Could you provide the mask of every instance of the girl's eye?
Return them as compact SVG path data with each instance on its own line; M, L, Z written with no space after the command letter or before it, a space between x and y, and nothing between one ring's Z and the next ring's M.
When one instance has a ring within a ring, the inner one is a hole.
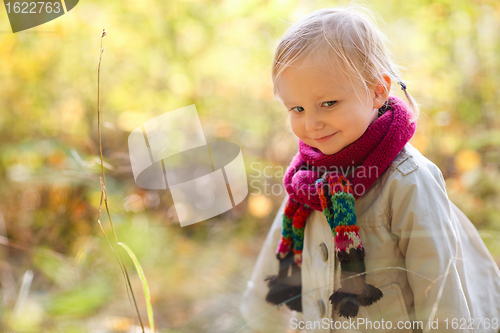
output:
M337 102L335 101L329 101L322 103L326 106L332 106Z
M300 106L296 106L298 107L294 107L290 109L292 111L296 109L296 111L300 113L302 111L304 111L304 108Z

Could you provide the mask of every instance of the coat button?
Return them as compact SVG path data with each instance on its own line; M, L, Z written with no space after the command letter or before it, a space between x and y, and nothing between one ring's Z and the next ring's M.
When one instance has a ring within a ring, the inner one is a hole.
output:
M324 301L321 299L317 301L318 308L320 316L321 317L323 317L324 316L326 311L326 307Z
M319 245L322 258L325 263L328 259L328 251L327 247L325 243L322 243Z

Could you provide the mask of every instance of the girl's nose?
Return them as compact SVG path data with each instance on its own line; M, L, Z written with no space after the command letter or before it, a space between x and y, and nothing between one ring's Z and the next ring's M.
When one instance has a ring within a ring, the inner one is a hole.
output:
M320 116L317 111L314 111L306 113L305 126L306 131L311 132L313 132L320 129L324 126L324 122L322 120Z

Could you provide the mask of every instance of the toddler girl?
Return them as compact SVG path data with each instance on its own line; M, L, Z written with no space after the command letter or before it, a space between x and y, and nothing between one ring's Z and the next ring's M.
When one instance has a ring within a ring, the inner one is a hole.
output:
M449 200L441 170L409 143L416 130L419 107L409 93L385 45L384 36L364 14L350 6L316 10L290 27L279 43L274 57L272 73L275 94L287 108L293 132L299 139L299 148L286 171L284 184L287 194L262 248L240 308L249 325L260 332L276 333L304 329L309 332L498 332L500 325L500 272L473 225L463 213ZM388 93L395 82L401 87L408 103Z

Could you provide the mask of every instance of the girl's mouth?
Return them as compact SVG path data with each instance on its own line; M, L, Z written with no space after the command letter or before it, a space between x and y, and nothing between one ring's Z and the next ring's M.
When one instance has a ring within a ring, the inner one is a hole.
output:
M335 132L335 133L318 139L314 139L319 143L322 143L327 141L331 138L336 134L339 132Z

